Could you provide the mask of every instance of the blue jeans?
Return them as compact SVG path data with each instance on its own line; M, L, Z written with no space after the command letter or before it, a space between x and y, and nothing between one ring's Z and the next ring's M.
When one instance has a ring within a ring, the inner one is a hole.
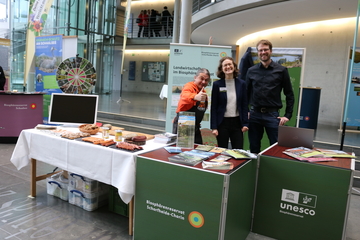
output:
M263 113L252 110L250 111L249 128L249 132L248 132L250 147L250 151L253 153L259 153L261 150L261 139L263 138L264 128L266 131L270 144L271 145L277 142L278 136L278 128L280 120L279 118L279 112L267 112Z

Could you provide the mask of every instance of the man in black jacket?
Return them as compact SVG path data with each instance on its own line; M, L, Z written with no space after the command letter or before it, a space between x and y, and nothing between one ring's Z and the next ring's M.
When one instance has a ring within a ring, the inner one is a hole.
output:
M291 118L293 110L294 100L293 90L287 68L271 60L272 48L272 43L267 40L260 40L257 45L258 56L261 62L248 69L246 80L249 102L251 106L249 120L249 133L250 151L253 153L259 153L261 148L261 140L265 129L271 145L277 142L278 132L278 125L284 125ZM282 90L286 97L286 109L285 114L282 118L279 114L279 111L282 107L281 94Z

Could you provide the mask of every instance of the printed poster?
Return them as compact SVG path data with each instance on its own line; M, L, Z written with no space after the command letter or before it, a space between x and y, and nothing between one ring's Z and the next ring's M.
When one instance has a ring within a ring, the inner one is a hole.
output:
M353 68L351 74L351 82L349 85L348 93L346 97L348 103L345 107L347 111L343 114L347 114L344 117L347 126L351 126L360 127L360 110L359 106L360 100L360 49L356 49L355 55L355 59L353 63ZM349 57L349 61L351 65L352 54L352 50L350 50Z
M216 73L219 61L222 57L231 56L231 46L200 45L192 44L178 44L170 43L170 58L168 78L168 96L166 122L166 132L172 132L172 121L176 114L176 110L182 88L187 82L193 81L196 73L199 68L206 68L209 70L211 79L208 85L205 89L209 99L209 104L204 116L203 120L201 123L201 128L210 128L210 115L209 111L211 102L211 91L212 81L218 80Z
M44 36L36 37L35 42L35 76L36 82L35 87L36 91L49 93L50 92L60 92L56 80L56 71L58 67L62 60L62 35L54 35L50 36Z

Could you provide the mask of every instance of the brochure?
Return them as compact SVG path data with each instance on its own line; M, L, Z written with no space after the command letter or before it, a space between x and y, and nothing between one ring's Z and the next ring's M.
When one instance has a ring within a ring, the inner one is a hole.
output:
M199 145L194 149L204 151L209 151L213 149L214 147L215 146L205 145Z
M179 147L164 147L164 149L168 151L170 153L178 153L182 152L182 149Z
M203 151L201 150L194 149L190 151L185 152L187 153L196 154L204 155L210 157L215 155L217 153Z
M225 155L219 155L214 158L209 161L216 162L223 162L228 160L232 158L231 156Z
M170 133L166 132L167 133L156 134L154 138L154 142L164 143L167 144L171 143L175 143L177 138L177 134Z
M211 162L203 161L202 163L202 167L205 169L223 170L229 170L233 169L234 166L232 162Z
M298 148L293 148L283 151L283 153L296 159L302 161L314 162L329 161L337 161L337 160L331 157L325 155L319 151L303 147L296 147Z
M209 156L204 155L197 153L192 152L191 154L191 151L185 151L187 152L182 152L173 156L168 157L168 160L171 162L179 163L187 165L194 166L203 161L209 158Z
M214 148L210 150L210 152L219 153L221 153L225 151L226 150L228 150L226 148L216 147L214 147Z
M227 150L222 153L225 154L226 154L236 159L256 159L257 157L257 155L246 151L242 149L230 149L232 150Z
M348 153L341 150L334 150L319 148L314 148L318 151L319 151L325 155L330 157L345 158L356 158L356 157Z

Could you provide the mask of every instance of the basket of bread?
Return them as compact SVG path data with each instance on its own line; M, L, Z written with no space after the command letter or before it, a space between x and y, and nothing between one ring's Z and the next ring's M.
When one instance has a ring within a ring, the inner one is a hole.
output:
M137 145L139 146L147 144L146 143L147 137L144 135L140 135L133 133L131 133L126 135L122 138L124 138L124 142L125 142Z
M94 124L82 124L84 125L80 125L79 128L80 131L86 133L90 133L88 134L94 135L98 133L99 131L99 127Z

